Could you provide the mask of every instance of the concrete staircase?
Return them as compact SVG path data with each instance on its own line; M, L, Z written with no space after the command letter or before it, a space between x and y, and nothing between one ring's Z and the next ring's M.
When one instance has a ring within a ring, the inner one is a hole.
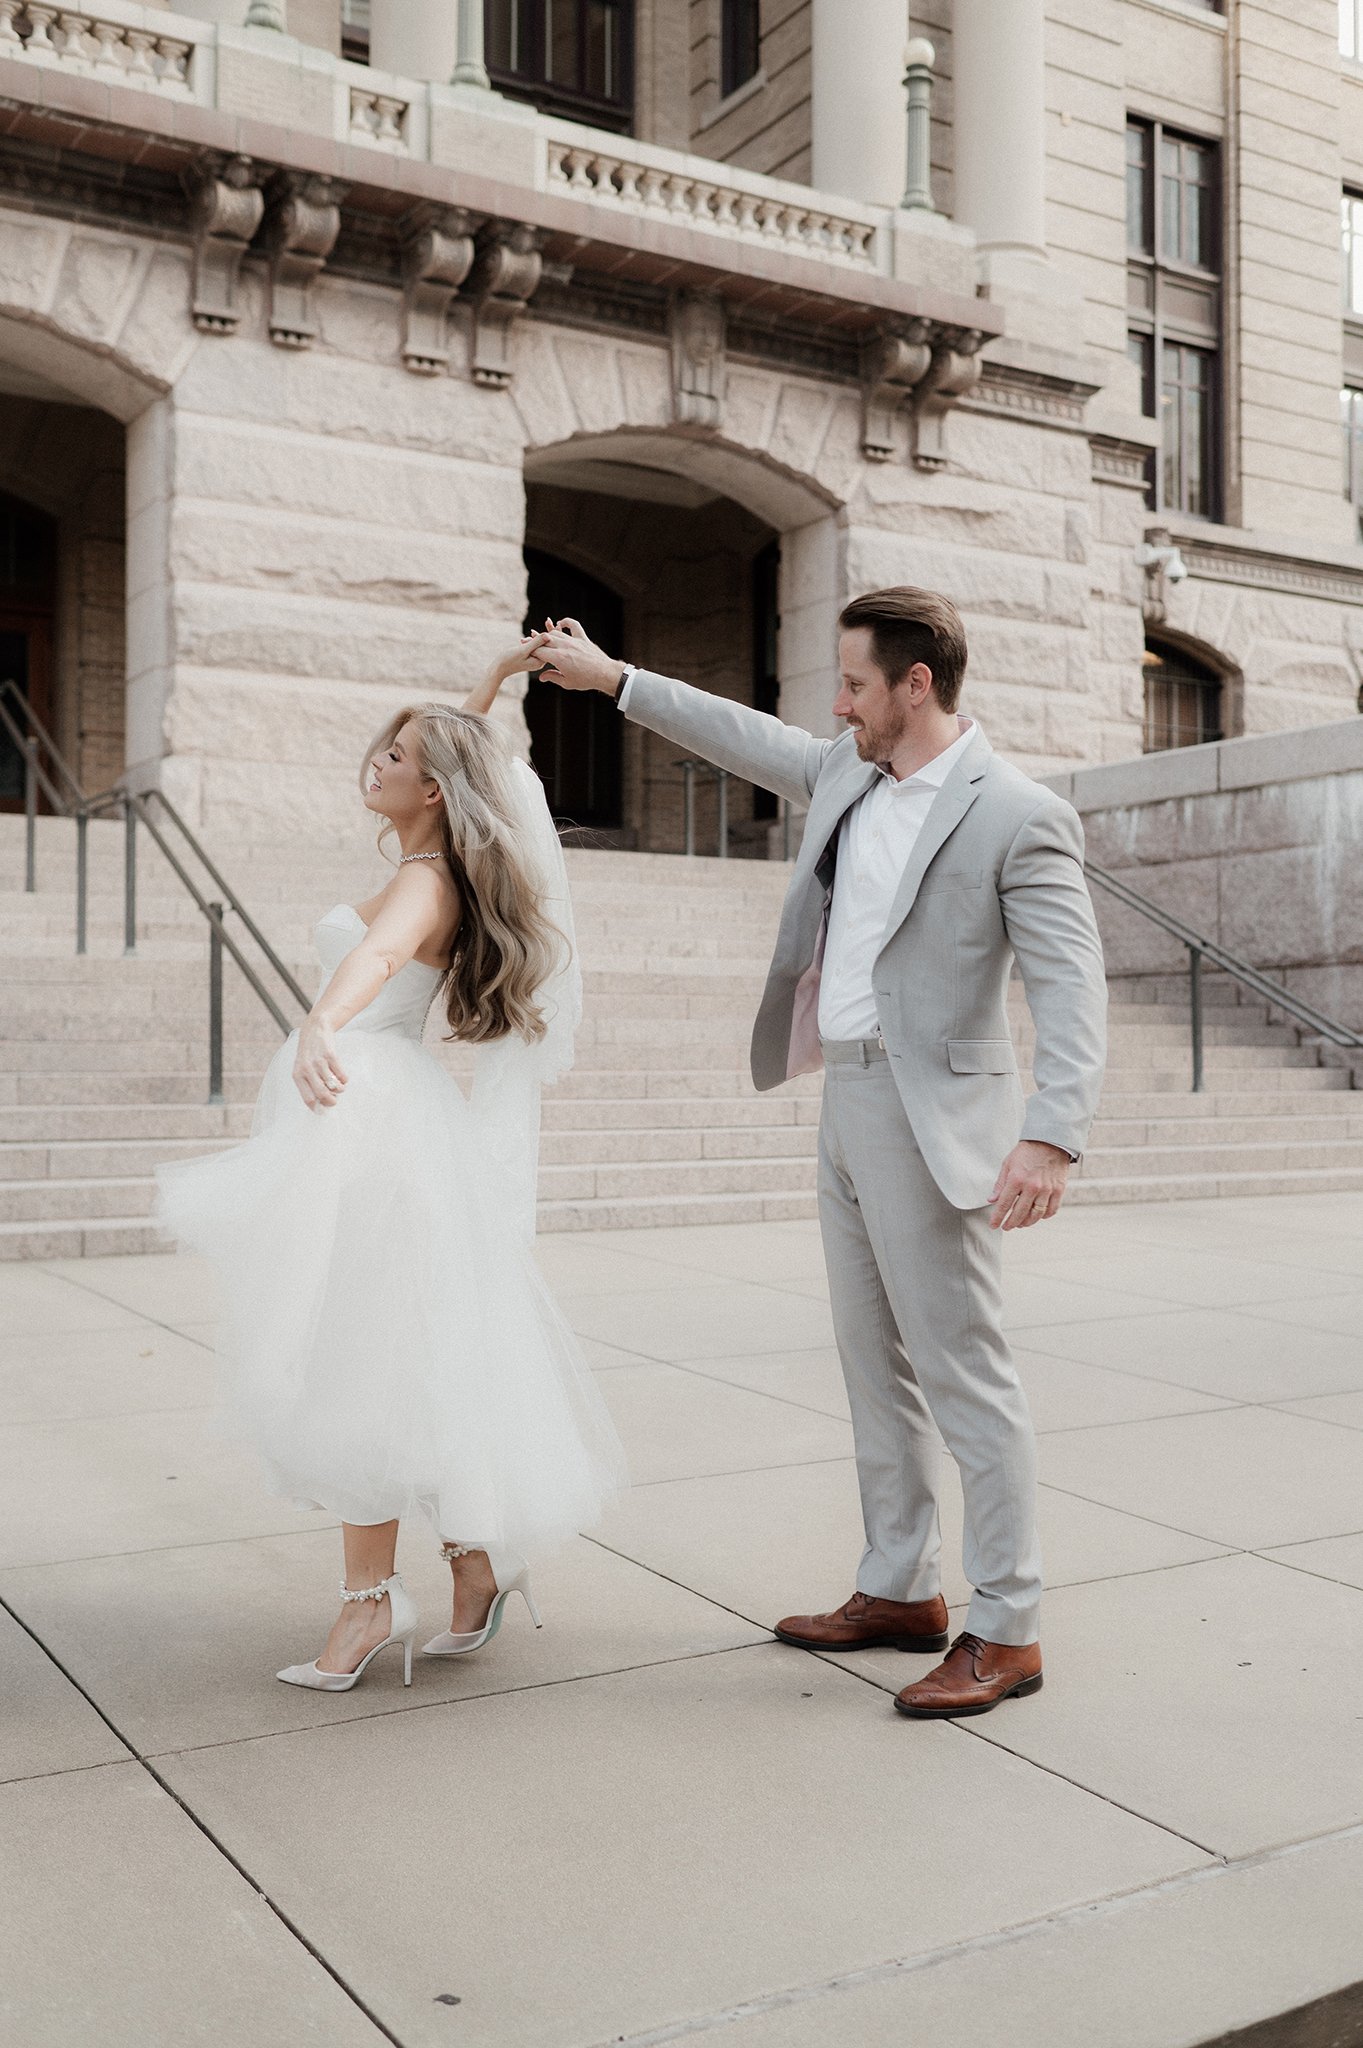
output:
M207 1104L207 946L202 920L151 844L142 840L138 956L122 958L120 828L92 825L89 954L74 956L74 830L65 820L40 820L39 891L22 894L22 820L0 817L0 1257L49 1257L151 1249L160 1243L149 1220L156 1162L208 1151L246 1135L256 1086L280 1034L228 961L225 1102ZM813 1076L759 1097L747 1077L746 1044L786 878L780 865L577 851L569 855L588 998L577 1067L545 1100L540 1228L553 1231L812 1215L819 1083ZM1177 981L1114 990L1111 1059L1101 1118L1072 1190L1079 1202L1363 1186L1363 1102L1345 1073L1213 979L1208 988L1206 1092L1190 1094L1186 992ZM310 924L331 903L372 893L384 871L361 847L223 851L228 877L306 988L315 983ZM1014 1023L1025 1063L1031 1030L1019 995ZM463 1054L441 1049L456 1074L467 1069Z

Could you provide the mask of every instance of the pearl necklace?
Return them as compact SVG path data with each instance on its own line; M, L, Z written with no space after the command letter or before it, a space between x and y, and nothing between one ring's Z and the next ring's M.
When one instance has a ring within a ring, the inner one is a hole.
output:
M433 852L419 853L401 856L398 865L405 864L410 861L442 859L446 857L443 852Z

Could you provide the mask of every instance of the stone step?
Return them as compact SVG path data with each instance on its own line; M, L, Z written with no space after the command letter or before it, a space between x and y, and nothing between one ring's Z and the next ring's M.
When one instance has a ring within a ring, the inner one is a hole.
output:
M1348 1113L1356 1096L1358 1106L1363 1109L1363 1091L1352 1090L1347 1072L1336 1069L1289 1069L1295 1083L1291 1088L1254 1087L1252 1075L1242 1077L1247 1085L1233 1089L1221 1084L1216 1090L1193 1094L1185 1076L1182 1091L1122 1093L1105 1088L1098 1113L1105 1118L1129 1121L1174 1115L1206 1121L1222 1116L1294 1116L1309 1112L1299 1097L1311 1094L1310 1114Z
M1227 1051L1208 1055L1205 1065L1207 1092L1232 1095L1238 1091L1325 1092L1339 1088L1338 1071L1307 1064L1315 1055L1303 1048L1300 1058L1279 1067L1261 1062L1233 1062ZM1184 1061L1172 1067L1133 1064L1117 1068L1109 1067L1105 1079L1105 1099L1120 1095L1161 1092L1191 1094L1189 1065Z
M543 1167L539 1178L540 1197L544 1200L622 1199L671 1193L678 1196L741 1193L801 1193L814 1185L814 1160L810 1159L753 1159L733 1158Z
M635 1099L620 1097L612 1099L565 1097L558 1086L546 1091L542 1102L544 1132L600 1129L661 1128L676 1130L735 1128L776 1128L810 1127L818 1123L820 1096L793 1097L786 1089L751 1096L671 1098L652 1096Z
M137 1220L149 1215L155 1198L155 1183L149 1177L125 1177L0 1181L0 1223L38 1224L69 1221L75 1218Z
M1106 1180L1134 1173L1154 1177L1198 1171L1210 1175L1269 1172L1289 1173L1335 1167L1363 1169L1363 1140L1336 1138L1304 1144L1285 1142L1205 1143L1114 1147L1100 1144L1085 1152L1079 1168L1080 1179Z
M777 1195L747 1192L727 1195L661 1195L628 1199L605 1198L550 1200L540 1203L537 1226L543 1234L565 1231L589 1231L813 1219L818 1212L813 1188L809 1192Z
M215 1140L196 1138L145 1137L111 1140L76 1139L39 1143L0 1141L0 1192L11 1184L98 1179L130 1180L152 1176L159 1164L204 1156L233 1142L226 1133Z
M674 1128L663 1125L617 1129L607 1126L575 1131L544 1131L541 1142L541 1160L545 1167L661 1162L668 1166L694 1161L780 1160L792 1163L814 1160L818 1146L818 1126L787 1124L773 1127L743 1126Z
M1363 1097L1354 1097L1356 1106L1351 1114L1277 1116L1268 1121L1262 1116L1226 1116L1210 1118L1155 1117L1143 1120L1115 1119L1100 1115L1095 1121L1089 1148L1139 1146L1156 1147L1239 1144L1265 1142L1295 1146L1363 1139ZM1333 1104L1342 1098L1327 1095L1322 1101Z
M1069 1204L1152 1202L1185 1199L1205 1199L1363 1190L1363 1166L1319 1168L1299 1171L1249 1171L1237 1173L1174 1173L1166 1175L1125 1175L1107 1179L1072 1179L1066 1198Z
M246 1104L175 1104L155 1101L117 1105L99 1102L0 1107L0 1144L57 1144L77 1141L93 1144L125 1141L202 1140L205 1146L222 1137L240 1139L249 1133L252 1109Z

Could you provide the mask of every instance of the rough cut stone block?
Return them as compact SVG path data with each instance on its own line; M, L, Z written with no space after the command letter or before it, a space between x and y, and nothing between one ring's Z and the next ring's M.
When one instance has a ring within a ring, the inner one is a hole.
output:
M46 221L0 209L0 303L12 310L27 312L42 310L48 304L72 230L65 223Z
M74 233L66 249L53 306L53 317L62 329L94 341L105 341L120 326L134 283L147 260L134 242L113 236Z
M344 439L336 435L304 434L197 416L180 421L175 438L176 490L182 498L209 504L235 505L326 519L355 511L369 525L447 535L480 535L519 541L523 520L524 492L519 468Z
M138 285L132 304L116 336L114 346L131 367L161 385L171 386L203 338L196 332L190 317L190 264L178 251L158 251Z

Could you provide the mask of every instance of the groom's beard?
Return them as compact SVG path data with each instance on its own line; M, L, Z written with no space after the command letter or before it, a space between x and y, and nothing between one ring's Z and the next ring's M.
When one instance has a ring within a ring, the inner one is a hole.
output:
M874 725L866 724L851 727L859 758L864 762L880 765L888 761L904 735L904 721L900 719L890 719Z

